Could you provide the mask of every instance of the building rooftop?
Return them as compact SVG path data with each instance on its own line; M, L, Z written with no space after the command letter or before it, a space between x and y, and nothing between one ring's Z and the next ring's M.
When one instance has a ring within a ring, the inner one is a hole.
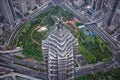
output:
M74 43L77 43L76 45L78 45L77 41L77 37L76 39L70 32L70 31L67 30L64 26L64 24L62 20L59 20L57 24L56 25L55 29L51 32L47 39L46 39L42 41L43 47L42 46L43 49L47 47L48 46L49 46L50 52L55 54L60 53L61 53L61 56L66 55L63 53L68 53L65 51L70 51Z

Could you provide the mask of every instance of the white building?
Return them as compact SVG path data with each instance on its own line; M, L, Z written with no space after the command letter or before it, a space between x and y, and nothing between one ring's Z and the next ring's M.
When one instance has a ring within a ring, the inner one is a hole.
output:
M56 28L54 29L48 37L48 38L42 41L42 46L44 58L46 65L46 71L48 74L48 79L51 80L74 80L74 75L75 65L74 67L75 63L74 64L75 60L75 55L76 55L78 51L77 52L78 44L78 40L67 30L63 27L64 25L62 21L59 21Z

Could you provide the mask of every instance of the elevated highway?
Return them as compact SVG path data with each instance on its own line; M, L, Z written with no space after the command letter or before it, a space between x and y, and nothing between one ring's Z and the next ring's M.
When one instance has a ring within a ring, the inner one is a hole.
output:
M0 51L0 54L13 54L18 53L22 53L23 49L24 48L17 48L13 50L10 50Z

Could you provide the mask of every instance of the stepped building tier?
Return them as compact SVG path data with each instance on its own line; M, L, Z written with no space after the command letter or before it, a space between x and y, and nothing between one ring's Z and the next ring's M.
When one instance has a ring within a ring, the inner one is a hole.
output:
M42 41L42 46L44 58L46 67L46 71L48 74L48 80L74 80L74 76L75 64L75 55L76 55L78 51L77 47L78 49L78 41L65 27L64 29L64 25L62 21L63 20L59 20L57 24L56 23L56 27L51 33L48 37L48 38Z

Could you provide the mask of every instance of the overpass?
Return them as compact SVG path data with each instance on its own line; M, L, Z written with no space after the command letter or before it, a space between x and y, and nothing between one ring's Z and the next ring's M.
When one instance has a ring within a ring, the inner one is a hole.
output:
M17 79L24 80L41 80L43 79L38 79L33 77L21 74L13 72L0 76L0 79L5 80L7 80L9 78L11 80L11 79L14 80L19 80Z
M22 53L23 49L24 48L18 47L20 48L17 48L13 50L0 51L0 54L13 54L18 53Z

